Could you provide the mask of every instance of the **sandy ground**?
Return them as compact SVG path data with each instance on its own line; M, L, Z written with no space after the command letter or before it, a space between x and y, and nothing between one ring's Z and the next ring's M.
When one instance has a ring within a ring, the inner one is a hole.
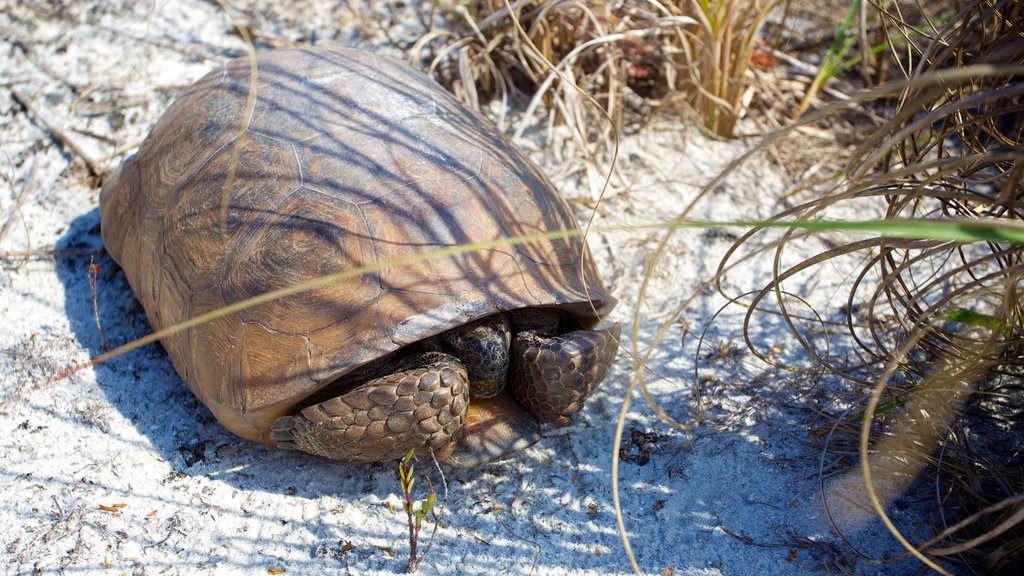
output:
M9 574L134 574L395 573L404 567L409 545L394 464L340 466L247 443L224 430L182 385L162 349L154 344L54 383L46 379L102 351L89 281L90 257L101 249L97 195L82 160L54 143L43 122L56 126L102 169L112 169L136 147L178 90L224 60L244 54L244 45L216 3L187 0L173 3L99 1L42 4L0 1L0 226L7 224L0 246L0 399L0 523L0 571ZM761 367L744 350L741 332L742 311L709 294L694 301L653 355L647 379L652 395L672 418L689 423L696 364L705 387L706 425L683 432L663 424L637 393L625 425L633 441L619 471L624 522L644 573L697 575L911 573L918 567L909 562L880 567L857 557L829 528L818 491L818 457L806 434L808 382ZM624 351L613 373L571 427L547 430L541 443L508 461L469 471L445 470L448 493L441 527L420 572L426 574L615 574L631 572L613 513L610 470L614 428L634 366ZM623 141L622 172L598 216L598 224L632 224L659 221L676 214L718 168L741 152L741 144L709 140L676 124L658 124ZM308 2L253 2L246 22L261 35L299 42L330 41L399 55L421 29L413 12L385 3ZM673 308L712 274L733 232L690 230L671 240L666 258L657 262L637 329L641 350ZM621 305L614 314L630 333L643 271L652 265L660 232L595 235L590 244ZM695 218L764 217L777 210L785 181L767 160L755 159L698 205ZM112 346L149 333L144 315L110 260L101 256L96 299L100 322ZM542 151L546 141L536 131L521 144L540 160L584 218L590 194L578 178L578 163ZM899 552L893 540L874 522L848 535L861 552L877 559ZM814 305L832 299L851 271L838 269L806 279L801 291ZM757 345L800 361L799 349L779 325L764 321L753 333ZM734 294L757 288L769 277L771 258L757 258L727 282ZM917 525L910 507L894 512L896 521ZM707 347L696 350L697 335L712 321ZM29 102L28 114L12 97L15 91Z

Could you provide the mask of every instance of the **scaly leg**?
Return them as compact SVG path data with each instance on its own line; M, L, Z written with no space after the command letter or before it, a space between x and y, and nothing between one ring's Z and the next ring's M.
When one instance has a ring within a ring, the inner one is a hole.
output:
M403 360L392 373L371 380L344 394L301 409L295 414L279 418L271 424L271 439L276 440L279 448L302 450L330 460L342 462L373 462L400 459L412 448L423 452L427 447L442 459L452 448L461 435L466 421L469 398L469 387L466 369L457 358L438 352L428 352Z

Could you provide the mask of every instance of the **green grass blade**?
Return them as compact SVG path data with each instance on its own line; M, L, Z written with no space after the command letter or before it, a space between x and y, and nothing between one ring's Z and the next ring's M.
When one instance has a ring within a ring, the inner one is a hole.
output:
M1024 244L1024 223L1013 221L989 219L963 220L946 220L884 219L880 220L848 221L842 220L802 220L761 222L755 221L740 221L731 224L742 226L781 228L796 228L821 231L841 231L870 233L882 236L931 240L963 242L967 243L987 241L1006 241ZM719 226L724 223L701 223L701 227Z

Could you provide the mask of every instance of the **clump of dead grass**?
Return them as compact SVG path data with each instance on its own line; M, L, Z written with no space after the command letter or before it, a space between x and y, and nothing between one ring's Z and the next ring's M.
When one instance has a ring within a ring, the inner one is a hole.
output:
M500 115L508 108L509 100L524 95L530 98L518 135L529 125L537 108L546 110L548 129L563 123L570 127L576 145L591 166L600 154L612 152L623 128L642 126L654 111L683 105L696 112L705 128L716 135L730 137L750 104L756 78L750 70L758 35L769 14L780 4L779 0L695 0L604 2L584 2L560 0L526 1L478 0L464 4L437 0L435 10L447 24L421 37L412 52L424 55L436 77L465 102L476 108L493 99L501 100Z
M993 239L971 242L885 236L839 243L814 258L778 270L774 281L749 302L750 318L765 313L768 298L778 301L785 320L811 357L850 384L835 402L856 405L854 410L828 412L828 423L820 427L823 447L830 455L859 457L860 463L845 470L837 457L821 473L837 477L823 486L824 501L855 500L877 513L908 552L942 574L963 563L1004 575L1024 572L1024 419L1024 309L1024 244ZM897 228L904 219L962 222L982 221L1018 229L1024 216L1024 41L1024 8L1012 1L956 3L953 11L911 12L897 4L877 2L875 12L893 40L887 44L907 81L878 92L897 101L894 115L857 148L841 182L830 193L783 213L783 218L817 219L844 205L875 207ZM836 258L862 257L863 265L836 310L817 312L836 321L830 337L845 354L825 355L797 329L802 320L782 307L790 279L819 270ZM887 516L889 509L913 483L932 484L937 515L933 526L913 536L904 535ZM775 242L776 251L816 233L791 232ZM856 530L857 523L837 517L834 523L839 534ZM751 242L756 230L738 240L736 248Z

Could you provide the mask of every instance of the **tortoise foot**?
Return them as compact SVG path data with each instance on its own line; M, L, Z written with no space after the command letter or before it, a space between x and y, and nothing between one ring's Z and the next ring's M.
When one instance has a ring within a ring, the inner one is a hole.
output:
M456 468L470 468L491 462L518 451L525 449L540 440L540 423L506 392L493 397L482 399L473 399L470 406L463 435L455 446L453 452L442 460L447 464Z
M303 408L293 415L278 418L272 423L270 435L279 448L301 450L330 460L342 462L370 462L400 459L411 449L435 451L445 457L460 437L466 421L469 398L469 386L466 370L459 360L446 354L431 352L414 357L405 362L393 373L371 380L349 392Z
M617 352L621 325L616 324L607 329L573 331L558 336L546 337L538 331L527 331L517 334L513 344L513 362L511 386L514 397L540 421L566 426L570 421L569 416L580 410L591 393L604 378Z

